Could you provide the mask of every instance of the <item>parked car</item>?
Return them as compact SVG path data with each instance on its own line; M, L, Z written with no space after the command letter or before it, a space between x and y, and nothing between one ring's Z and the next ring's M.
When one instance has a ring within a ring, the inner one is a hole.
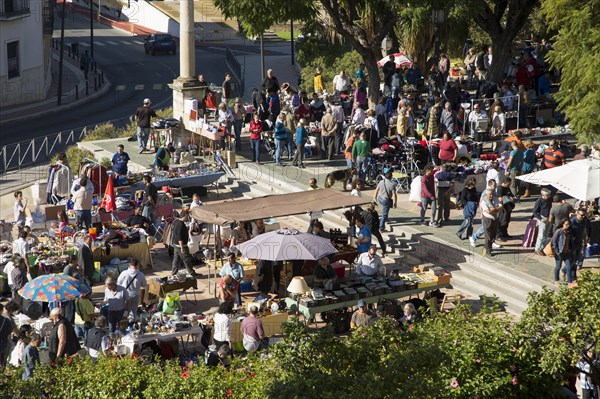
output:
M169 34L159 33L155 33L147 36L144 43L144 49L146 54L150 53L153 55L161 51L169 53L176 54L176 43L174 38Z

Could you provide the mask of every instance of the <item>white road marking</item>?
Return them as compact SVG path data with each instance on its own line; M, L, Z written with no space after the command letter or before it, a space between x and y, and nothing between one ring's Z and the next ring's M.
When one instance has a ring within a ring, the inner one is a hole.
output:
M133 44L132 42L128 41L122 41L121 44L129 45Z
M119 43L112 41L106 41L107 44L114 45L119 45Z
M134 90L139 91L140 91L144 90L145 86L144 84L137 84L136 86L135 84Z
M101 42L95 42L94 44L99 46L103 46L101 47L105 46L105 44Z
M132 42L140 45L143 45L144 43L144 42L137 40L135 40Z
M90 47L90 44L86 42L79 42L79 45L87 47Z
M126 85L118 85L115 87L115 91L122 91L126 90Z
M159 83L155 83L157 84L153 84L153 90L162 90L163 86L163 84Z

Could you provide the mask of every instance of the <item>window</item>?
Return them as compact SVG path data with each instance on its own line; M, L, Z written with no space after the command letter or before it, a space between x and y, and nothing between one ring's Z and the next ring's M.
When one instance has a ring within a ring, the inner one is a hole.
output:
M17 41L7 43L7 52L8 74L9 79L17 77L20 75L19 64L19 42Z

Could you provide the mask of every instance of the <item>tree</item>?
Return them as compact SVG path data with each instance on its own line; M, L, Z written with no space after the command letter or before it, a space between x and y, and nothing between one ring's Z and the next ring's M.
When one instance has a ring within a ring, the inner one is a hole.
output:
M377 103L380 89L380 72L376 62L381 58L381 44L383 40L392 30L398 18L399 5L397 1L389 0L356 0L352 1L340 0L320 0L323 9L327 14L336 30L354 50L358 52L362 58L368 73L369 100L372 106Z
M502 81L505 66L510 58L514 40L524 26L533 9L539 4L539 0L472 0L471 6L474 22L483 30L488 33L492 41L491 45L493 50L493 61L487 76L487 80L498 83Z
M574 366L580 358L591 366L593 379L595 384L600 384L600 364L593 362L586 353L589 351L600 352L598 345L600 341L600 291L598 287L600 283L600 274L587 272L581 274L577 281L577 287L572 289L563 286L557 294L552 290L546 289L538 293L531 293L528 302L528 308L523 314L515 330L515 335L517 339L518 354L524 356L534 356L539 358L539 372L553 375L558 379L565 375L565 371Z
M600 17L600 3L596 0L585 0L581 1L565 0L544 0L542 4L542 11L550 28L558 32L554 39L553 49L549 53L550 64L561 71L561 89L555 96L559 104L559 108L565 113L571 125L581 141L590 143L600 139L600 120L597 115L600 108L600 77L596 70L600 53L600 31L598 27L598 21Z

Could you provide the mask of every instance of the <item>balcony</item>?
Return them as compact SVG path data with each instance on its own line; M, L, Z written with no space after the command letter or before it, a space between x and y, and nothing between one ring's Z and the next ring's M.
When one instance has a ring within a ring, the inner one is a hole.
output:
M10 20L22 18L26 17L30 15L30 0L0 0L0 20Z

